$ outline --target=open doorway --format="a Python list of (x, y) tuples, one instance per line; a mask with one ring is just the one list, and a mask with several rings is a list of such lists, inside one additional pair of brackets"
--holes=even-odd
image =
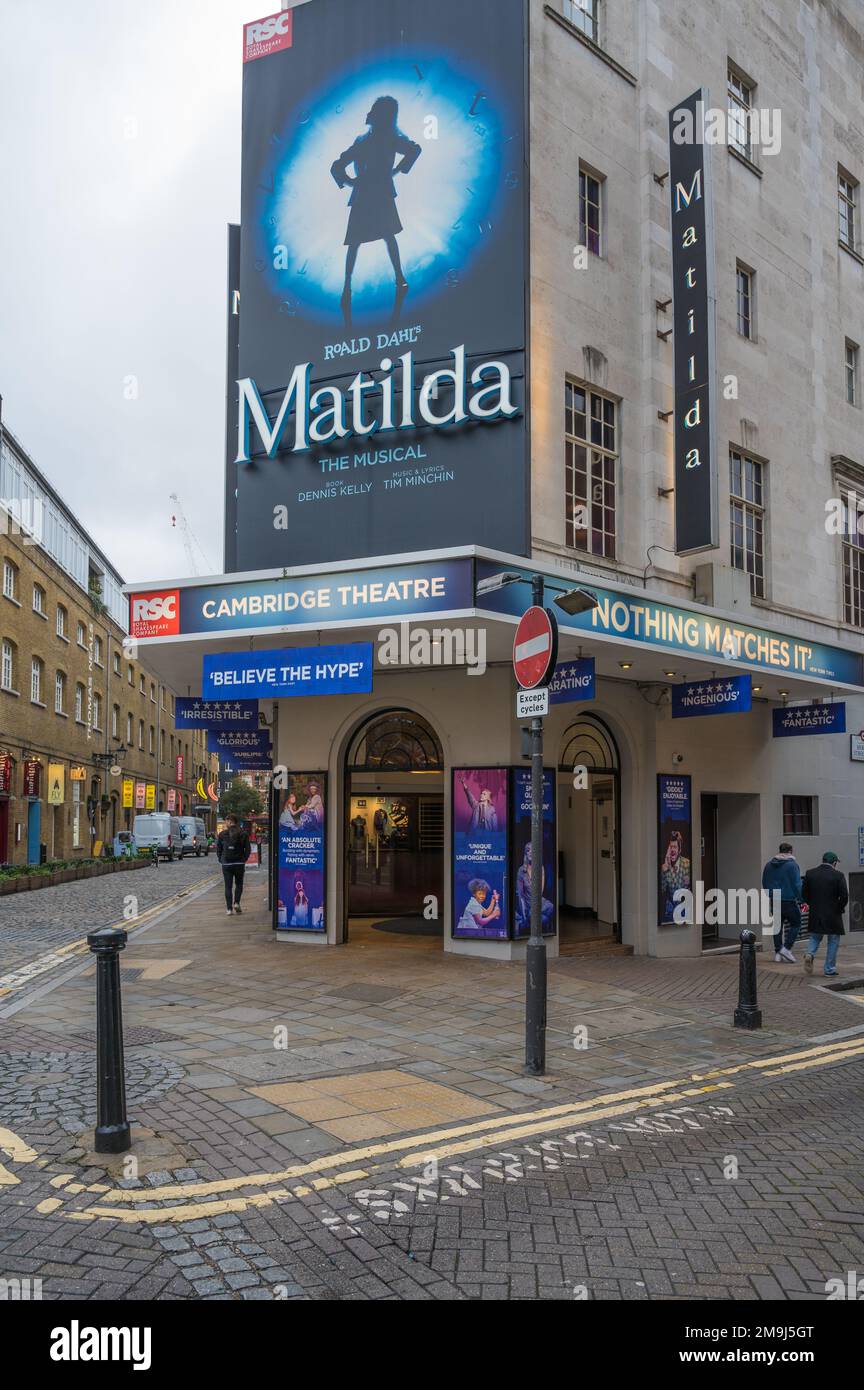
[(402, 938), (443, 938), (444, 882), (444, 765), (440, 742), (428, 722), (410, 711), (399, 709), (376, 715), (357, 731), (347, 750), (345, 773), (345, 940), (382, 940)]
[[(597, 715), (586, 715), (567, 729), (562, 740), (558, 777), (559, 873), (559, 904), (562, 952), (588, 942), (620, 942), (620, 761), (614, 737)], [(578, 769), (585, 769), (584, 786), (573, 785)]]

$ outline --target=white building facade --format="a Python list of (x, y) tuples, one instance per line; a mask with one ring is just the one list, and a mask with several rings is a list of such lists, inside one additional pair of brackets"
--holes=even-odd
[[(659, 899), (671, 825), (686, 822), (680, 841), (693, 883), (726, 890), (759, 887), (763, 862), (787, 839), (804, 870), (833, 849), (852, 882), (851, 926), (864, 927), (864, 771), (855, 737), (864, 727), (864, 540), (849, 518), (864, 495), (864, 441), (860, 345), (864, 340), (864, 244), (860, 181), (864, 176), (864, 18), (858, 0), (775, 0), (665, 5), (649, 0), (531, 0), (526, 6), (529, 182), (527, 275), (530, 544), (526, 555), (498, 551), (481, 542), (371, 555), (293, 566), (288, 518), (283, 567), (210, 578), (132, 586), (133, 595), (176, 595), (176, 621), (137, 626), (142, 655), (177, 690), (201, 694), (202, 656), (372, 641), (376, 663), (371, 691), (262, 700), (275, 765), (321, 787), (325, 847), (323, 911), (311, 932), (298, 888), (300, 926), (276, 884), (273, 926), (287, 943), (351, 944), (353, 923), (381, 919), (439, 922), (443, 950), (510, 959), (525, 949), (511, 919), (506, 936), (460, 936), (456, 856), (465, 771), (507, 770), (512, 799), (524, 760), (511, 660), (514, 629), (537, 573), (546, 580), (547, 602), (574, 586), (590, 591), (597, 606), (574, 620), (561, 613), (559, 661), (595, 660), (593, 698), (553, 705), (545, 724), (546, 765), (555, 788), (554, 847), (543, 895), (554, 908), (548, 944), (607, 938), (648, 956), (690, 956), (736, 939), (741, 924), (671, 923)], [(699, 554), (676, 555), (669, 111), (700, 87), (724, 118), (724, 141), (711, 149), (716, 309), (715, 421), (718, 545)], [(673, 718), (674, 688), (749, 677), (752, 707), (739, 713)], [(507, 875), (510, 917), (516, 914), (517, 812), (513, 807)], [(660, 778), (679, 783), (679, 819), (665, 817)], [(486, 596), (477, 581), (502, 572), (523, 580)], [(430, 633), (423, 665), (411, 661), (410, 634)], [(495, 451), (498, 425), (484, 425), (478, 447)], [(396, 660), (386, 654), (394, 628), (404, 643)], [(776, 713), (810, 710), (777, 723)]]

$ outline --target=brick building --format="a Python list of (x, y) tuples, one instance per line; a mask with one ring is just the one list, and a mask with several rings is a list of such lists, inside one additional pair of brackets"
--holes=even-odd
[[(90, 855), (99, 841), (110, 844), (117, 831), (130, 827), (137, 809), (166, 809), (188, 814), (210, 803), (195, 784), (215, 781), (217, 760), (207, 754), (203, 731), (174, 729), (174, 692), (135, 658), (135, 647), (129, 643), (121, 577), (7, 429), (0, 443), (0, 864)], [(111, 766), (122, 766), (121, 775), (111, 775)]]

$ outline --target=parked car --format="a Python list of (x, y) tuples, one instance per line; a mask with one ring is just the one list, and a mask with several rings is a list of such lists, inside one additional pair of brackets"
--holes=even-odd
[(197, 858), (203, 853), (208, 856), (210, 848), (203, 819), (191, 816), (180, 816), (179, 821), (182, 838), (180, 858), (194, 854)]
[(136, 815), (133, 824), (133, 838), (139, 851), (153, 853), (156, 857), (173, 861), (175, 857), (182, 854), (183, 838), (179, 818), (164, 812), (152, 812), (142, 815)]

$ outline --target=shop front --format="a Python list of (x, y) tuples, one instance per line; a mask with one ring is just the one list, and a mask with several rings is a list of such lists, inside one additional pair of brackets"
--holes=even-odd
[[(425, 557), (389, 557), (184, 584), (146, 594), (173, 595), (171, 631), (142, 633), (132, 633), (165, 680), (190, 695), (252, 708), (258, 734), (235, 765), (267, 768), (273, 784), (273, 929), (283, 942), (357, 946), (372, 931), (378, 941), (428, 938), (442, 950), (508, 960), (524, 953), (524, 901), (533, 870), (527, 850), (523, 725), (516, 718), (512, 649), (515, 623), (530, 599), (526, 561), (469, 547)], [(566, 675), (544, 721), (547, 782), (542, 901), (550, 954), (592, 942), (620, 944), (640, 954), (689, 956), (736, 939), (739, 923), (674, 920), (676, 889), (758, 889), (763, 861), (788, 837), (805, 868), (829, 846), (857, 868), (862, 766), (850, 758), (848, 733), (864, 725), (860, 658), (793, 632), (768, 632), (697, 604), (682, 604), (544, 563), (547, 604), (579, 585), (593, 604), (575, 617), (560, 613), (559, 671)], [(510, 586), (490, 594), (484, 580), (502, 570), (512, 577)], [(584, 668), (591, 680), (569, 679)]]

